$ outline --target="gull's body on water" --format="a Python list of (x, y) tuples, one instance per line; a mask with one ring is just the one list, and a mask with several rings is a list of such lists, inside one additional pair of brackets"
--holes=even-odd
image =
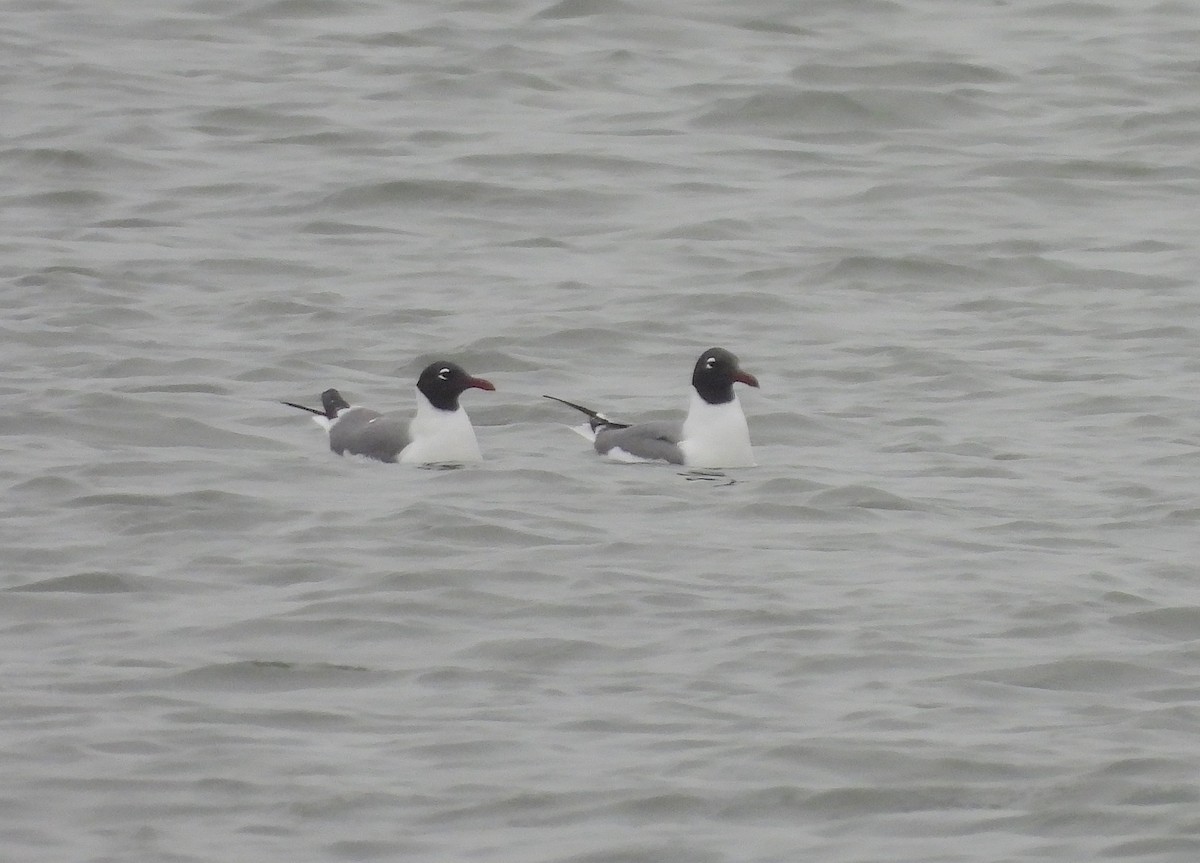
[(489, 381), (468, 375), (460, 366), (448, 361), (438, 361), (427, 366), (418, 379), (415, 416), (410, 420), (348, 403), (335, 388), (322, 393), (322, 410), (290, 402), (284, 404), (311, 412), (316, 422), (328, 431), (330, 450), (340, 455), (359, 455), (382, 462), (412, 464), (459, 463), (480, 461), (482, 456), (472, 424), (465, 410), (459, 403), (459, 397), (466, 389), (475, 388), (491, 391), (495, 388)]
[(602, 413), (547, 395), (590, 416), (588, 425), (572, 429), (592, 442), (597, 453), (614, 461), (627, 462), (661, 461), (697, 468), (727, 468), (751, 466), (755, 464), (746, 419), (739, 400), (733, 390), (733, 384), (737, 382), (759, 387), (756, 377), (741, 370), (736, 356), (721, 348), (712, 348), (700, 356), (694, 368), (689, 410), (683, 421), (656, 421), (632, 425), (613, 422)]

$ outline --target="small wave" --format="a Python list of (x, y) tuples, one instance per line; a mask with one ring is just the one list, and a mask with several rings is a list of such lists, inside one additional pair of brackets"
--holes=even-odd
[(90, 572), (52, 578), (17, 586), (6, 588), (10, 592), (43, 592), (96, 594), (133, 592), (139, 589), (129, 578), (109, 572)]

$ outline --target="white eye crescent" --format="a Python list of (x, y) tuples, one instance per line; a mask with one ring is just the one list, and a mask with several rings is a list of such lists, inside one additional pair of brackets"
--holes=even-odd
[(438, 377), (443, 380), (447, 380), (450, 374), (450, 368), (442, 368), (438, 373)]
[(717, 359), (714, 357), (709, 357), (706, 362), (706, 368), (712, 369), (717, 363)]

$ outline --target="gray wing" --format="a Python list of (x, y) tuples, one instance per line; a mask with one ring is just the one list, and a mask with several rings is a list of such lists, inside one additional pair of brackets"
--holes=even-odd
[(594, 446), (597, 453), (607, 455), (615, 448), (639, 459), (661, 460), (676, 464), (684, 464), (684, 455), (678, 444), (682, 437), (682, 422), (668, 421), (654, 421), (623, 428), (600, 429), (596, 435)]
[(364, 408), (354, 408), (342, 414), (329, 430), (330, 448), (339, 455), (346, 454), (360, 455), (386, 462), (396, 462), (398, 454), (410, 443), (407, 421), (394, 417), (385, 416), (375, 411)]

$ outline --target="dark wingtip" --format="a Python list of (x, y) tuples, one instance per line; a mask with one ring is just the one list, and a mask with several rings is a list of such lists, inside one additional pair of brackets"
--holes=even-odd
[(332, 388), (325, 391), (321, 394), (323, 410), (296, 403), (286, 401), (282, 401), (281, 404), (311, 413), (317, 416), (322, 416), (332, 420), (336, 419), (340, 411), (350, 407), (349, 403), (343, 398), (337, 390)]
[(583, 413), (589, 417), (589, 424), (593, 431), (603, 428), (620, 429), (629, 427), (629, 425), (615, 422), (611, 420), (601, 413), (569, 401), (557, 397), (543, 394), (543, 397), (556, 401), (570, 407)]
[(544, 394), (543, 397), (563, 404), (581, 412), (593, 418), (600, 416), (597, 412), (575, 403), (553, 396)]
[(286, 401), (280, 401), (281, 404), (301, 410), (306, 411), (318, 416), (326, 416), (324, 411), (300, 404)]

